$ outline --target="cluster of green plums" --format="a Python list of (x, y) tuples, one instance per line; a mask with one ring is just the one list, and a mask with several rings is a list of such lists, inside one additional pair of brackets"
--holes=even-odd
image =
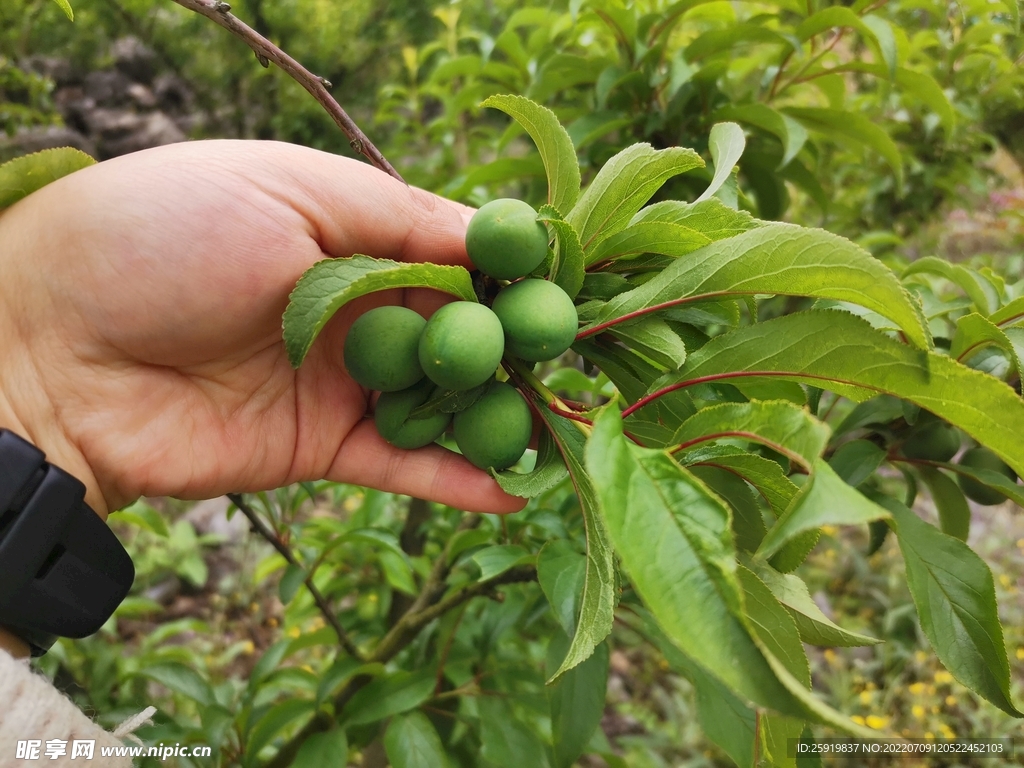
[[(958, 430), (930, 413), (922, 411), (920, 418), (902, 445), (901, 451), (906, 458), (948, 463), (961, 449), (961, 438)], [(967, 449), (956, 463), (969, 469), (988, 470), (1001, 474), (1011, 481), (1017, 481), (1016, 473), (992, 451), (980, 446)], [(957, 474), (957, 480), (965, 496), (982, 505), (996, 505), (1008, 498), (998, 491), (966, 475)]]
[[(439, 308), (427, 321), (411, 309), (388, 305), (365, 312), (352, 325), (344, 345), (345, 366), (353, 379), (366, 388), (381, 392), (373, 415), (380, 436), (396, 447), (408, 449), (423, 447), (439, 438), (451, 425), (455, 442), (465, 457), (480, 468), (504, 469), (519, 461), (528, 446), (533, 424), (530, 407), (516, 388), (494, 377), (503, 357), (510, 356), (532, 363), (558, 358), (573, 343), (578, 329), (578, 316), (572, 299), (556, 284), (530, 275), (540, 269), (548, 254), (549, 233), (532, 207), (515, 199), (501, 199), (482, 206), (472, 219), (467, 229), (466, 248), (474, 267), (501, 286), (491, 305), (459, 300)], [(452, 415), (448, 393), (473, 393), (472, 404)]]

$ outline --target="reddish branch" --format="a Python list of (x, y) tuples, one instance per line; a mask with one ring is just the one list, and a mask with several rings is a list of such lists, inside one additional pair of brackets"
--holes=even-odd
[(353, 149), (368, 159), (375, 167), (404, 182), (400, 175), (331, 95), (329, 91), (331, 84), (328, 80), (312, 73), (273, 43), (230, 13), (230, 5), (220, 0), (173, 0), (179, 5), (208, 18), (242, 40), (252, 49), (260, 63), (266, 68), (273, 62), (308, 91), (327, 112), (347, 137)]

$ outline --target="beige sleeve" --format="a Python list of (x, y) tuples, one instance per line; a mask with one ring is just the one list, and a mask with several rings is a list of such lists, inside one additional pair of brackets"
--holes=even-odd
[[(26, 661), (16, 660), (0, 649), (0, 768), (22, 768), (26, 766), (41, 765), (69, 768), (80, 766), (96, 765), (112, 768), (131, 768), (133, 762), (127, 757), (101, 757), (101, 747), (121, 746), (122, 742), (89, 719), (45, 678), (33, 672)], [(41, 740), (40, 759), (32, 760), (17, 759), (18, 741)], [(95, 740), (93, 760), (71, 759), (74, 740)], [(66, 755), (54, 760), (45, 755), (46, 743), (53, 740), (66, 743)]]

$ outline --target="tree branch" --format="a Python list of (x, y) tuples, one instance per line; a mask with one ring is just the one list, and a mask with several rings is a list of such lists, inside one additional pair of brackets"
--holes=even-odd
[(347, 137), (353, 149), (367, 158), (375, 167), (404, 182), (400, 175), (331, 95), (328, 90), (331, 86), (329, 81), (310, 72), (298, 62), (269, 40), (230, 13), (230, 5), (220, 0), (172, 0), (177, 4), (210, 19), (242, 40), (252, 49), (260, 63), (267, 68), (272, 61), (310, 93), (327, 112)]
[[(276, 549), (289, 564), (302, 567), (291, 550), (245, 500), (241, 494), (227, 494), (230, 500), (250, 522), (255, 530)], [(362, 655), (338, 620), (326, 599), (312, 581), (315, 569), (307, 573), (304, 583), (325, 619), (336, 632), (340, 644), (347, 653), (357, 659), (363, 660)]]

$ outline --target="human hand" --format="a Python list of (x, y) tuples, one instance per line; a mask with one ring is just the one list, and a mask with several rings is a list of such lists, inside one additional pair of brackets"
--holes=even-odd
[(357, 253), (403, 261), (469, 265), (463, 242), (470, 209), (407, 186), (364, 164), (293, 145), (265, 142), (212, 141), (170, 145), (105, 162), (56, 181), (0, 214), (0, 424), (21, 433), (47, 452), (48, 458), (87, 484), (87, 502), (102, 515), (146, 494), (202, 499), (234, 491), (253, 491), (321, 478), (423, 497), (472, 511), (508, 512), (520, 509), (525, 501), (505, 494), (487, 474), (439, 445), (406, 452), (384, 443), (366, 416), (369, 395), (345, 374), (341, 346), (352, 320), (372, 306), (400, 302), (426, 316), (451, 297), (421, 289), (380, 292), (345, 306), (323, 331), (300, 370), (290, 368), (281, 337), (281, 319), (289, 293), (304, 270), (322, 258)]

